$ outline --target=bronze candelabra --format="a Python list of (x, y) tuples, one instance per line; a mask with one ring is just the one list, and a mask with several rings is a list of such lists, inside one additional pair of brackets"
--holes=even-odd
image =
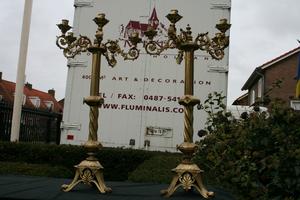
[(102, 43), (103, 37), (103, 28), (109, 21), (106, 19), (104, 14), (100, 14), (94, 18), (94, 22), (98, 25), (98, 28), (95, 35), (95, 39), (93, 43), (91, 41), (88, 37), (84, 36), (75, 37), (72, 32), (68, 32), (71, 28), (68, 24), (68, 20), (62, 20), (62, 23), (57, 25), (61, 31), (61, 35), (57, 37), (56, 43), (59, 48), (63, 49), (64, 56), (68, 58), (73, 58), (82, 52), (89, 51), (92, 55), (92, 67), (90, 87), (90, 96), (85, 98), (84, 101), (90, 107), (89, 118), (89, 130), (88, 139), (84, 146), (88, 153), (88, 157), (78, 165), (75, 166), (76, 170), (76, 174), (72, 182), (66, 186), (66, 184), (62, 185), (63, 191), (67, 192), (71, 190), (79, 183), (82, 182), (86, 184), (95, 184), (98, 189), (101, 193), (106, 193), (111, 192), (111, 188), (107, 187), (104, 182), (103, 175), (103, 167), (95, 156), (95, 152), (103, 146), (98, 140), (97, 134), (98, 128), (99, 107), (105, 102), (99, 95), (99, 88), (100, 80), (99, 82), (101, 63), (101, 55), (104, 55), (110, 66), (114, 66), (116, 63), (114, 56), (114, 50), (110, 47), (112, 42)]
[[(166, 17), (171, 23), (168, 29), (168, 38), (161, 47), (157, 41), (153, 40), (157, 34), (157, 32), (150, 24), (144, 34), (147, 38), (147, 40), (143, 42), (146, 53), (152, 55), (159, 55), (164, 51), (168, 49), (178, 49), (178, 54), (176, 58), (177, 63), (180, 64), (184, 57), (185, 63), (185, 76), (184, 95), (179, 101), (180, 105), (184, 106), (184, 142), (177, 147), (184, 155), (182, 162), (173, 170), (175, 174), (168, 189), (161, 191), (161, 194), (167, 197), (171, 196), (179, 187), (183, 187), (184, 190), (188, 191), (195, 187), (200, 194), (205, 198), (208, 198), (214, 196), (214, 192), (209, 192), (202, 183), (201, 174), (202, 170), (191, 160), (198, 146), (193, 141), (193, 107), (201, 102), (194, 95), (193, 97), (194, 91), (193, 85), (194, 79), (194, 51), (199, 49), (210, 54), (213, 59), (220, 60), (224, 57), (224, 50), (229, 44), (229, 36), (226, 36), (225, 32), (230, 28), (230, 24), (228, 24), (226, 19), (221, 19), (219, 24), (215, 25), (219, 31), (211, 40), (207, 33), (198, 34), (194, 41), (190, 26), (188, 25), (185, 30), (180, 29), (180, 34), (177, 36), (175, 24), (183, 17), (179, 15), (177, 10), (172, 10)], [(133, 60), (138, 58), (139, 52), (136, 45), (142, 41), (138, 33), (132, 33), (129, 39), (132, 45), (127, 54), (117, 46), (117, 50), (124, 58)]]
[[(198, 147), (193, 142), (193, 110), (194, 106), (200, 103), (200, 100), (193, 96), (194, 92), (193, 84), (194, 78), (194, 51), (199, 49), (210, 54), (213, 59), (220, 60), (224, 57), (224, 50), (229, 44), (229, 37), (224, 34), (230, 27), (226, 19), (221, 19), (219, 24), (215, 26), (220, 32), (210, 39), (207, 33), (198, 34), (194, 41), (189, 24), (185, 30), (180, 29), (180, 34), (177, 33), (175, 24), (183, 17), (179, 15), (177, 10), (172, 10), (166, 17), (171, 23), (168, 29), (168, 38), (162, 46), (154, 39), (158, 32), (150, 25), (144, 33), (148, 40), (143, 42), (146, 53), (150, 55), (159, 55), (164, 51), (168, 49), (178, 49), (178, 54), (176, 58), (177, 63), (180, 64), (184, 57), (185, 63), (185, 77), (184, 96), (179, 100), (179, 104), (184, 106), (184, 142), (177, 147), (184, 155), (181, 163), (173, 170), (175, 174), (169, 188), (161, 191), (162, 195), (169, 197), (180, 187), (187, 191), (195, 187), (200, 194), (206, 198), (212, 197), (215, 193), (207, 191), (202, 182), (201, 175), (202, 170), (197, 165), (191, 161), (193, 155)], [(88, 158), (75, 167), (77, 168), (75, 177), (71, 184), (62, 186), (64, 191), (69, 191), (80, 182), (89, 183), (94, 183), (98, 188), (101, 193), (111, 192), (111, 189), (105, 186), (102, 173), (103, 168), (97, 159), (95, 158), (94, 153), (101, 145), (97, 140), (98, 118), (98, 107), (103, 103), (103, 99), (98, 96), (99, 92), (99, 86), (100, 64), (101, 55), (104, 55), (110, 66), (115, 66), (117, 62), (115, 58), (117, 54), (121, 55), (125, 60), (134, 60), (138, 58), (140, 51), (136, 46), (143, 41), (135, 31), (128, 37), (132, 47), (126, 52), (119, 47), (118, 40), (109, 40), (105, 43), (102, 43), (103, 37), (103, 27), (108, 21), (103, 14), (99, 14), (94, 20), (98, 27), (95, 37), (94, 45), (87, 36), (74, 37), (72, 33), (65, 34), (72, 28), (68, 24), (68, 20), (64, 20), (58, 26), (62, 32), (61, 36), (57, 37), (57, 45), (63, 50), (65, 57), (72, 58), (79, 53), (88, 51), (93, 54), (92, 66), (91, 95), (84, 100), (90, 107), (90, 114), (89, 137), (84, 146), (88, 151)]]

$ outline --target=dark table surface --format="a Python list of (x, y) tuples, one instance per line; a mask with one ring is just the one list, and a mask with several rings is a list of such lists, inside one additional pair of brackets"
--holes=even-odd
[[(43, 177), (24, 176), (16, 175), (0, 175), (0, 199), (21, 199), (44, 200), (49, 200), (53, 199), (62, 200), (91, 200), (95, 199), (114, 200), (153, 200), (168, 199), (160, 196), (160, 190), (165, 189), (169, 186), (165, 184), (145, 183), (119, 182), (106, 182), (107, 186), (112, 188), (113, 192), (109, 194), (101, 194), (95, 187), (91, 187), (87, 185), (81, 184), (78, 185), (69, 192), (64, 192), (60, 190), (61, 185), (70, 183), (71, 179), (66, 179)], [(169, 199), (174, 200), (204, 199), (195, 191), (186, 193), (182, 190), (177, 190)], [(228, 193), (220, 189), (208, 187), (209, 190), (215, 192), (214, 200), (233, 200), (234, 198)]]

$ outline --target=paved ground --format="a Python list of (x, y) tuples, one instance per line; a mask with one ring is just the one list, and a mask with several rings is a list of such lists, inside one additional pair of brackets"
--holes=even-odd
[[(21, 199), (32, 200), (53, 200), (51, 199), (60, 200), (97, 200), (101, 199), (106, 200), (161, 200), (166, 198), (160, 196), (159, 191), (162, 189), (166, 189), (168, 185), (162, 184), (141, 183), (119, 182), (106, 182), (107, 186), (112, 188), (113, 192), (110, 194), (100, 194), (95, 187), (90, 187), (81, 183), (71, 191), (66, 193), (60, 190), (60, 186), (65, 183), (70, 183), (71, 180), (54, 178), (10, 175), (0, 175), (0, 199), (9, 200)], [(198, 193), (194, 192), (186, 193), (182, 191), (177, 191), (169, 200), (182, 200), (203, 199)], [(231, 195), (223, 191), (213, 188), (208, 188), (216, 193), (214, 200), (233, 200)]]

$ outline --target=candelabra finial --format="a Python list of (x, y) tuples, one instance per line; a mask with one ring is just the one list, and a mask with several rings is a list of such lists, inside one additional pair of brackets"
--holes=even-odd
[(69, 26), (68, 22), (69, 24), (69, 20), (63, 19), (62, 18), (62, 22), (59, 24), (57, 24), (58, 27), (61, 31), (63, 36), (64, 35), (66, 35), (64, 34), (72, 28), (73, 27)]
[(232, 25), (227, 23), (227, 19), (220, 19), (220, 21), (218, 25), (217, 23), (215, 27), (222, 33), (226, 33), (225, 32), (230, 29), (231, 26)]
[(102, 30), (102, 28), (110, 21), (105, 18), (105, 14), (103, 13), (99, 13), (93, 20), (98, 26), (98, 28)]
[(166, 14), (166, 18), (173, 24), (177, 23), (182, 17), (182, 16), (178, 14), (178, 10), (174, 9), (173, 8), (167, 16)]

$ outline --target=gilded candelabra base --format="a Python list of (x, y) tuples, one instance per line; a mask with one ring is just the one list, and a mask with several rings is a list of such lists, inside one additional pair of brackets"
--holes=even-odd
[(191, 161), (191, 157), (196, 148), (196, 146), (194, 143), (190, 143), (184, 142), (177, 148), (185, 154), (183, 159), (181, 163), (175, 168), (172, 170), (175, 174), (168, 188), (169, 189), (161, 190), (161, 195), (165, 196), (166, 197), (170, 197), (178, 188), (182, 187), (186, 192), (192, 190), (192, 187), (196, 188), (197, 191), (205, 198), (209, 198), (214, 197), (214, 192), (208, 191), (205, 187), (202, 181), (201, 174), (203, 171), (196, 164)]
[[(83, 183), (92, 186), (93, 183), (96, 186), (99, 191), (99, 192), (103, 194), (112, 192), (112, 189), (106, 186), (104, 181), (103, 174), (103, 167), (95, 156), (95, 153), (89, 151), (88, 156), (88, 157), (79, 164), (74, 166), (76, 168), (76, 172), (74, 178), (70, 184), (63, 184), (61, 187), (64, 192), (68, 192), (74, 188), (74, 187), (80, 183)], [(86, 150), (87, 149), (95, 149), (97, 145), (99, 149), (101, 145), (101, 144), (97, 142), (88, 141), (85, 145)]]

